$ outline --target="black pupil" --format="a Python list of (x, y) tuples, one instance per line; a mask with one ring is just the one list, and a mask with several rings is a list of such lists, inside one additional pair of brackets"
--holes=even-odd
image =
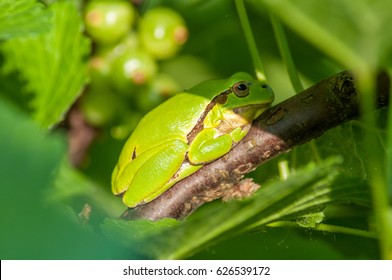
[(247, 85), (242, 83), (243, 84), (239, 84), (237, 87), (238, 90), (243, 91), (247, 90)]

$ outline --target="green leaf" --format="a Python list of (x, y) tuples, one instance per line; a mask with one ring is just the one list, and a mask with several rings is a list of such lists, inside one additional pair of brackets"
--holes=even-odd
[(3, 50), (7, 59), (6, 64), (6, 71), (18, 70), (27, 82), (27, 91), (32, 92), (33, 96), (32, 100), (30, 104), (33, 110), (33, 117), (44, 127), (48, 127), (52, 126), (61, 120), (66, 112), (81, 92), (87, 79), (86, 57), (89, 52), (89, 45), (88, 40), (82, 35), (82, 24), (80, 16), (76, 8), (71, 2), (63, 1), (59, 1), (50, 6), (50, 9), (53, 14), (50, 32), (41, 35), (33, 38), (20, 38), (7, 41), (3, 46)]
[(104, 223), (100, 226), (105, 234), (112, 239), (126, 246), (137, 250), (139, 249), (141, 254), (146, 254), (145, 249), (146, 248), (142, 241), (146, 241), (150, 238), (155, 238), (159, 234), (168, 229), (180, 223), (177, 220), (169, 218), (163, 219), (156, 221), (143, 220), (129, 221), (124, 220), (120, 219), (108, 219), (110, 218), (104, 220)]
[(314, 213), (306, 214), (298, 218), (297, 221), (298, 225), (302, 227), (308, 228), (312, 228), (316, 227), (316, 225), (320, 224), (325, 218), (325, 214), (322, 212), (316, 212)]
[(100, 211), (107, 217), (117, 217), (121, 215), (121, 213), (125, 211), (125, 207), (121, 200), (116, 197), (106, 189), (94, 182), (82, 173), (71, 166), (67, 160), (61, 166), (53, 187), (47, 194), (47, 202), (56, 203), (62, 202), (68, 205), (72, 204), (72, 201), (79, 199), (84, 201), (94, 208), (95, 212)]
[[(130, 251), (125, 252), (114, 244), (93, 231), (88, 225), (82, 225), (76, 222), (75, 215), (66, 209), (62, 203), (48, 203), (45, 198), (48, 189), (52, 188), (55, 179), (59, 168), (66, 154), (66, 144), (63, 135), (46, 133), (32, 120), (8, 104), (0, 97), (0, 158), (0, 249), (0, 259), (101, 259), (134, 257)], [(95, 216), (95, 208), (91, 214)]]
[(50, 13), (43, 9), (44, 5), (34, 0), (0, 0), (0, 41), (3, 40), (18, 36), (22, 36), (35, 35), (48, 30), (50, 25), (49, 21), (50, 19)]

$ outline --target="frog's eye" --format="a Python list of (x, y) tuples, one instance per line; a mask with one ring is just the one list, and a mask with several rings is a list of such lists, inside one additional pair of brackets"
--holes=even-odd
[(236, 94), (235, 95), (239, 97), (244, 97), (248, 95), (249, 93), (249, 83), (243, 81), (235, 83), (232, 87), (232, 91)]

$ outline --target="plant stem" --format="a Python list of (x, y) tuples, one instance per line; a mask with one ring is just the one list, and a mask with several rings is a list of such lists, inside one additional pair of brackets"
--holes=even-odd
[[(386, 163), (387, 169), (387, 176), (388, 176), (387, 180), (389, 188), (389, 196), (391, 200), (392, 198), (392, 110), (390, 107), (388, 114), (388, 125), (387, 129), (388, 133), (387, 146)], [(392, 74), (392, 70), (391, 69), (388, 74)], [(392, 95), (392, 91), (390, 89), (390, 95)], [(391, 100), (390, 103), (392, 102)], [(388, 104), (391, 105), (392, 105), (392, 104)]]
[(243, 31), (245, 36), (255, 69), (256, 77), (258, 80), (262, 81), (266, 81), (266, 77), (265, 74), (259, 54), (253, 35), (246, 11), (243, 1), (244, 0), (235, 0), (236, 7), (237, 11)]
[(280, 177), (281, 180), (284, 181), (289, 177), (290, 173), (289, 165), (287, 160), (281, 160), (283, 161), (279, 161), (278, 166)]
[[(377, 225), (376, 229), (379, 235), (380, 248), (381, 254), (383, 259), (392, 259), (392, 234), (390, 226), (389, 215), (388, 195), (387, 188), (387, 178), (383, 171), (385, 161), (379, 159), (384, 159), (385, 155), (382, 147), (380, 147), (378, 136), (374, 131), (368, 130), (365, 135), (364, 141), (366, 146), (369, 147), (367, 156), (368, 156), (367, 170), (370, 184), (372, 188), (373, 209)], [(362, 114), (362, 119), (368, 127), (377, 127), (377, 120), (375, 114), (371, 114), (376, 107), (376, 78), (375, 71), (368, 70), (358, 73), (358, 89), (360, 100), (360, 107)]]
[[(387, 179), (388, 193), (389, 201), (391, 204), (392, 194), (392, 110), (390, 106), (388, 114), (388, 132), (386, 160), (387, 172), (386, 177), (387, 175)], [(389, 206), (386, 215), (385, 220), (386, 218), (386, 225), (388, 230), (387, 233), (389, 233), (388, 242), (387, 246), (389, 247), (388, 251), (386, 252), (387, 256), (387, 258), (392, 259), (392, 238), (390, 237), (392, 234), (392, 208), (390, 204)], [(390, 94), (391, 96), (392, 92), (390, 89)], [(389, 71), (390, 75), (391, 71)], [(391, 102), (390, 100), (390, 104), (391, 106)]]
[(304, 88), (301, 82), (292, 57), (284, 31), (283, 27), (279, 19), (274, 15), (270, 13), (270, 17), (275, 36), (278, 46), (281, 55), (285, 64), (292, 84), (297, 94), (305, 89)]
[[(340, 233), (353, 235), (361, 237), (377, 239), (377, 233), (374, 232), (357, 229), (340, 226), (325, 224), (321, 223), (314, 226), (316, 227), (308, 228), (314, 230), (326, 232), (336, 233)], [(276, 222), (268, 224), (267, 226), (272, 227), (289, 227), (304, 228), (300, 226), (297, 223), (288, 221), (279, 221), (281, 222)]]

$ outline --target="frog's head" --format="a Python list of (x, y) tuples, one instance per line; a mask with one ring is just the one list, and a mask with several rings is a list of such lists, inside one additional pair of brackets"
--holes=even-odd
[(227, 109), (244, 118), (249, 122), (253, 121), (263, 111), (274, 101), (274, 94), (271, 88), (265, 82), (257, 80), (247, 73), (243, 72), (239, 72), (226, 79), (214, 80), (205, 81), (195, 86), (188, 91), (192, 93), (203, 96), (213, 101), (223, 109)]
[[(222, 103), (222, 106), (251, 121), (260, 115), (274, 100), (274, 95), (273, 91), (266, 82), (257, 80), (247, 73), (243, 72), (239, 72), (234, 74), (226, 80), (226, 84), (227, 90), (215, 99), (218, 103)], [(227, 99), (225, 98), (224, 95), (226, 95)]]

